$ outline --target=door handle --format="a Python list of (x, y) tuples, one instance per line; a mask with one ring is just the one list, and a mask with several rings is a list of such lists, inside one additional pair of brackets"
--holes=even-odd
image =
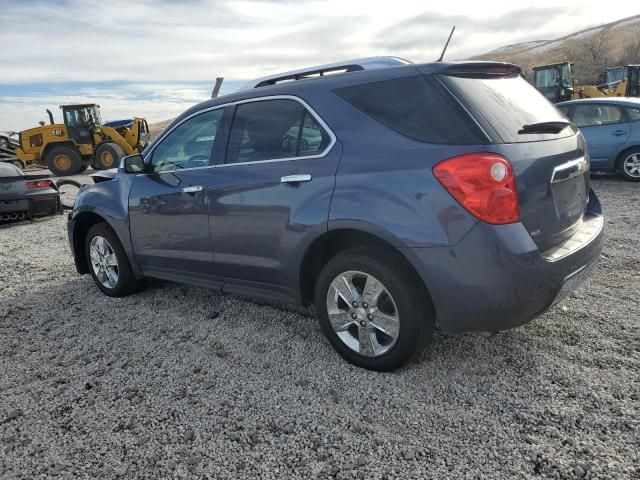
[(182, 188), (182, 192), (185, 193), (194, 193), (203, 191), (203, 187), (201, 186), (188, 186), (190, 187), (186, 187)]
[(627, 132), (623, 130), (617, 130), (613, 132), (612, 131), (612, 135), (619, 136), (626, 134)]
[(295, 175), (290, 175), (281, 177), (281, 183), (294, 183), (307, 182), (312, 180), (312, 176), (309, 174), (297, 174)]

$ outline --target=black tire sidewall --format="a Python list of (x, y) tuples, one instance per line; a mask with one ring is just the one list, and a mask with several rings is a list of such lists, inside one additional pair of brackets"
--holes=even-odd
[[(81, 183), (75, 180), (71, 179), (64, 179), (56, 182), (56, 187), (59, 189), (60, 186), (68, 185), (72, 185), (80, 189), (82, 185)], [(60, 205), (65, 209), (72, 209), (73, 207), (74, 206), (69, 207), (62, 205), (62, 201), (60, 199)]]
[[(56, 176), (69, 176), (79, 173), (82, 167), (82, 156), (74, 148), (65, 145), (53, 146), (47, 153), (46, 160), (48, 169)], [(70, 169), (67, 171), (58, 170), (55, 166), (53, 160), (57, 154), (66, 154), (70, 159), (72, 164)]]
[[(339, 254), (327, 263), (319, 275), (315, 292), (315, 305), (321, 328), (333, 347), (348, 361), (364, 368), (379, 371), (390, 371), (400, 368), (412, 358), (431, 331), (428, 305), (424, 300), (424, 293), (416, 284), (416, 276), (406, 268), (400, 267), (396, 256), (381, 252), (363, 252), (353, 251)], [(393, 298), (397, 308), (400, 320), (400, 331), (397, 341), (390, 351), (379, 357), (368, 357), (358, 354), (345, 345), (334, 331), (329, 320), (326, 305), (326, 296), (331, 283), (339, 274), (350, 270), (360, 271), (372, 275), (382, 282)]]
[[(135, 290), (137, 283), (133, 275), (129, 261), (125, 251), (119, 239), (113, 230), (105, 223), (98, 223), (90, 228), (86, 235), (84, 248), (85, 252), (85, 256), (90, 273), (97, 287), (105, 294), (112, 297), (120, 297), (125, 296)], [(116, 256), (118, 264), (118, 281), (115, 288), (107, 288), (98, 280), (93, 270), (89, 253), (91, 240), (96, 236), (100, 236), (106, 239), (111, 246)]]
[[(96, 147), (93, 161), (92, 165), (94, 169), (101, 170), (115, 168), (118, 166), (119, 162), (124, 156), (125, 152), (120, 146), (113, 142), (106, 142), (101, 144)], [(100, 161), (100, 157), (101, 153), (106, 150), (112, 154), (112, 156), (115, 160), (115, 164), (111, 166), (106, 167), (102, 165)]]
[(633, 154), (640, 154), (640, 148), (631, 148), (631, 149), (624, 151), (620, 156), (617, 163), (618, 174), (628, 181), (640, 182), (640, 177), (633, 177), (628, 174), (625, 169), (623, 164), (626, 158)]

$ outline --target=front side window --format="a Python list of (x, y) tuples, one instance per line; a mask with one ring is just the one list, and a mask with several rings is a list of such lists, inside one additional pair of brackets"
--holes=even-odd
[(585, 127), (602, 125), (620, 123), (625, 121), (622, 111), (619, 107), (608, 105), (587, 104), (575, 105), (575, 109), (573, 119), (574, 124), (579, 127)]
[(559, 77), (557, 68), (553, 67), (554, 68), (543, 69), (535, 71), (535, 78), (534, 82), (536, 87), (541, 88), (554, 87), (559, 85)]
[(236, 111), (230, 134), (227, 157), (227, 163), (241, 163), (316, 155), (321, 154), (330, 143), (330, 137), (303, 105), (294, 100), (284, 99), (264, 100), (237, 105)]
[(212, 150), (218, 129), (223, 113), (223, 109), (218, 109), (200, 114), (182, 123), (169, 133), (154, 149), (151, 163), (155, 172), (160, 172), (200, 167), (220, 163), (221, 159), (212, 158)]

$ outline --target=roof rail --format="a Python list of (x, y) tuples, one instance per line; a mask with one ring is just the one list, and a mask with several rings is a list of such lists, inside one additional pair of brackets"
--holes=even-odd
[(304, 68), (254, 79), (243, 86), (240, 90), (247, 90), (270, 85), (274, 85), (281, 82), (298, 80), (331, 74), (352, 72), (353, 71), (367, 70), (387, 68), (411, 64), (413, 63), (399, 57), (383, 56), (378, 57), (369, 57)]

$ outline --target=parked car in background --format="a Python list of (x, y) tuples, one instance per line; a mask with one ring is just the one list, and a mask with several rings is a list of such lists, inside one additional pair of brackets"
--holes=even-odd
[(583, 99), (558, 103), (557, 107), (582, 131), (586, 141), (593, 171), (616, 172), (625, 178), (632, 181), (640, 181), (640, 99), (617, 97), (615, 98), (605, 98)]
[(19, 134), (14, 131), (0, 131), (0, 150), (6, 150), (13, 151), (19, 147)]
[(589, 186), (589, 166), (582, 134), (523, 78), (517, 65), (489, 62), (440, 62), (418, 65), (395, 58), (373, 58), (321, 66), (258, 79), (237, 93), (202, 102), (181, 115), (140, 155), (126, 157), (118, 171), (96, 179), (97, 183), (80, 190), (68, 222), (68, 233), (78, 272), (91, 275), (104, 294), (117, 297), (132, 293), (147, 276), (287, 302), (314, 303), (323, 330), (333, 347), (350, 362), (374, 370), (393, 370), (407, 362), (436, 327), (447, 333), (477, 332), (492, 333), (531, 321), (577, 286), (594, 269), (603, 244), (603, 220), (599, 201)]
[(50, 215), (60, 212), (61, 208), (58, 190), (52, 181), (47, 175), (25, 175), (22, 170), (9, 163), (0, 163), (0, 223), (18, 220), (28, 219), (38, 216)]

